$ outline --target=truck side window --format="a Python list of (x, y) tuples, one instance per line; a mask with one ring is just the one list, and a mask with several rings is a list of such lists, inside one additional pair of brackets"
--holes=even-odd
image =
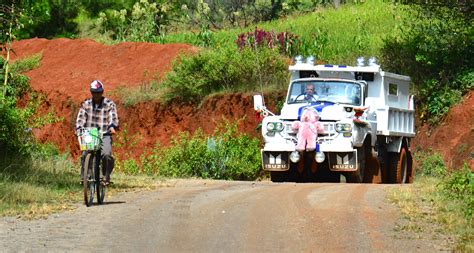
[(389, 83), (389, 95), (392, 95), (397, 96), (398, 94), (398, 85), (393, 83)]
[(361, 90), (359, 86), (354, 86), (353, 91), (353, 104), (356, 105), (360, 105), (360, 95), (361, 91), (359, 90)]

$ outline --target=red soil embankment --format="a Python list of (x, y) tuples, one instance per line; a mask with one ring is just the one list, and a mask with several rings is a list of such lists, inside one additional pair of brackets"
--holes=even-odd
[(33, 89), (48, 94), (56, 91), (66, 99), (70, 97), (74, 102), (79, 102), (89, 97), (88, 85), (96, 78), (104, 82), (106, 91), (111, 91), (119, 86), (134, 87), (156, 78), (161, 78), (163, 74), (170, 70), (172, 62), (179, 53), (190, 53), (198, 51), (194, 47), (184, 44), (172, 44), (164, 45), (149, 43), (137, 43), (127, 42), (109, 46), (98, 43), (92, 40), (82, 40), (60, 39), (49, 40), (37, 38), (13, 42), (12, 47), (14, 51), (12, 59), (27, 57), (41, 52), (43, 56), (40, 67), (25, 73), (30, 78)]
[(474, 171), (474, 91), (470, 91), (464, 98), (461, 103), (451, 108), (447, 116), (438, 126), (431, 128), (427, 125), (421, 126), (417, 131), (417, 135), (414, 142), (415, 149), (426, 150), (430, 149), (432, 150), (441, 153), (448, 167), (456, 169), (462, 166), (464, 162), (467, 162), (471, 170)]

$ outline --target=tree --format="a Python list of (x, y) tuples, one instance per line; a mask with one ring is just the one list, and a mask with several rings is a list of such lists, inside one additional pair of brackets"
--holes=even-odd
[(409, 1), (409, 5), (400, 5), (408, 14), (405, 19), (399, 33), (386, 39), (382, 52), (383, 56), (382, 63), (388, 69), (411, 76), (416, 88), (415, 93), (423, 115), (428, 115), (422, 119), (431, 122), (439, 122), (441, 117), (448, 111), (449, 107), (458, 102), (462, 94), (474, 87), (474, 46), (472, 42), (473, 31), (472, 13), (468, 11), (469, 7), (462, 2), (455, 4), (451, 2), (426, 2), (418, 3)]

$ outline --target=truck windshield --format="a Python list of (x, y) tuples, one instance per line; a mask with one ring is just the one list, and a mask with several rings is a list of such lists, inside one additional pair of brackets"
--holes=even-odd
[(356, 105), (360, 105), (361, 101), (361, 88), (360, 84), (351, 82), (337, 81), (328, 81), (313, 80), (309, 81), (298, 81), (291, 83), (290, 92), (287, 99), (288, 104), (300, 103), (317, 102), (327, 101), (328, 102)]

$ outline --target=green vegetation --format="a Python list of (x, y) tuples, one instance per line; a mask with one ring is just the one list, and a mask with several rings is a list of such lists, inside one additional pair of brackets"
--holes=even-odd
[(115, 41), (133, 41), (152, 42), (157, 40), (155, 17), (160, 15), (160, 6), (155, 3), (150, 3), (147, 1), (139, 1), (134, 4), (131, 11), (127, 11), (127, 9), (115, 10), (108, 10), (105, 12), (100, 12), (99, 17), (97, 22), (97, 26), (101, 27), (101, 32), (111, 36)]
[(267, 88), (281, 89), (285, 87), (287, 78), (287, 66), (277, 51), (263, 48), (258, 50), (245, 49), (241, 51), (233, 48), (222, 48), (222, 49), (202, 51), (196, 55), (191, 57), (184, 56), (175, 61), (172, 71), (168, 73), (161, 86), (166, 91), (164, 95), (165, 102), (176, 98), (185, 101), (190, 101), (199, 102), (206, 96), (213, 93), (220, 92), (254, 91), (263, 87)]
[(128, 88), (124, 86), (120, 86), (115, 89), (111, 91), (111, 95), (119, 97), (123, 104), (127, 107), (133, 106), (139, 103), (149, 101), (162, 101), (164, 96), (163, 94), (164, 92), (162, 88), (161, 89), (156, 80), (153, 80), (148, 83), (142, 83), (139, 88)]
[[(386, 69), (411, 76), (415, 84), (414, 92), (416, 96), (418, 109), (422, 112), (422, 120), (432, 123), (439, 122), (451, 106), (459, 102), (463, 94), (472, 89), (474, 84), (472, 65), (473, 52), (471, 40), (472, 34), (472, 20), (463, 5), (437, 6), (412, 4), (409, 0), (407, 5), (396, 5), (386, 2), (372, 1), (356, 4), (344, 4), (338, 10), (328, 6), (326, 1), (319, 2), (301, 1), (277, 1), (279, 5), (273, 8), (265, 8), (265, 4), (252, 6), (251, 1), (239, 7), (230, 2), (225, 4), (209, 4), (201, 0), (183, 7), (181, 3), (167, 4), (160, 1), (153, 5), (147, 1), (141, 1), (132, 8), (132, 4), (124, 5), (118, 10), (116, 6), (101, 13), (95, 26), (116, 41), (148, 41), (162, 43), (183, 42), (210, 49), (210, 53), (221, 54), (238, 47), (237, 42), (242, 36), (262, 30), (269, 32), (295, 34), (289, 57), (298, 54), (306, 56), (314, 55), (319, 61), (342, 64), (352, 64), (357, 56), (375, 56), (382, 59), (382, 64)], [(189, 66), (180, 67), (176, 63), (174, 71), (177, 75), (195, 71), (205, 76), (198, 81), (221, 81), (238, 79), (237, 73), (231, 72), (222, 73), (220, 80), (208, 79), (214, 74), (202, 69), (201, 65), (215, 66), (202, 53), (193, 60), (181, 60)], [(191, 99), (186, 94), (180, 95), (179, 88), (173, 87), (168, 95), (163, 96), (166, 100), (177, 98), (184, 100), (199, 100), (210, 93), (223, 90), (213, 83), (213, 87), (193, 88)], [(231, 85), (225, 91), (242, 91), (242, 85)], [(175, 76), (169, 74), (170, 80), (165, 80), (166, 87), (174, 86)], [(160, 15), (160, 20), (151, 25), (153, 15)], [(223, 61), (219, 65), (226, 66), (229, 62)], [(252, 58), (248, 61), (257, 62), (257, 58)], [(191, 85), (188, 81), (186, 87)]]
[(474, 224), (473, 220), (474, 200), (474, 173), (470, 171), (466, 164), (461, 170), (448, 171), (440, 155), (436, 153), (415, 153), (415, 159), (421, 162), (420, 167), (417, 171), (416, 179), (412, 187), (403, 187), (392, 190), (389, 195), (389, 199), (400, 207), (404, 219), (399, 226), (401, 230), (407, 232), (430, 234), (430, 233), (454, 236), (455, 246), (453, 250), (463, 252), (470, 252), (474, 251)]
[(142, 155), (140, 163), (133, 160), (116, 161), (116, 170), (130, 175), (143, 174), (164, 177), (196, 177), (217, 179), (238, 180), (255, 180), (260, 176), (261, 170), (260, 157), (259, 152), (260, 144), (259, 140), (238, 132), (236, 123), (225, 122), (225, 123), (217, 127), (212, 136), (206, 136), (200, 129), (191, 134), (187, 132), (182, 132), (172, 140), (172, 145), (165, 148), (160, 148), (159, 145), (147, 154)]
[[(23, 27), (16, 33), (20, 38), (41, 37), (74, 37), (78, 34), (84, 34), (84, 27), (89, 30), (90, 26), (83, 26), (83, 22), (88, 23), (84, 18), (94, 21), (106, 17), (107, 21), (104, 27), (111, 33), (107, 34), (114, 37), (130, 33), (122, 31), (130, 29), (137, 20), (143, 21), (150, 18), (150, 22), (142, 23), (143, 27), (134, 26), (139, 30), (147, 31), (154, 37), (161, 37), (172, 31), (209, 29), (218, 30), (228, 27), (248, 26), (263, 21), (275, 20), (293, 13), (303, 13), (310, 12), (321, 6), (332, 4), (332, 1), (324, 0), (319, 1), (309, 0), (299, 0), (257, 1), (253, 0), (239, 1), (217, 1), (201, 0), (197, 1), (181, 0), (170, 1), (164, 0), (133, 0), (111, 1), (106, 0), (90, 1), (56, 1), (48, 0), (28, 1), (6, 0), (2, 2), (2, 6), (9, 8), (13, 6), (19, 10), (20, 18)], [(100, 22), (92, 26), (100, 26), (105, 23)], [(345, 1), (345, 3), (357, 2), (359, 1)]]
[[(64, 193), (71, 189), (70, 170), (66, 169), (69, 163), (53, 149), (46, 145), (37, 145), (29, 130), (32, 126), (39, 126), (51, 119), (51, 114), (44, 117), (35, 115), (40, 102), (32, 92), (30, 103), (24, 108), (16, 108), (16, 100), (26, 92), (30, 90), (29, 81), (21, 72), (28, 71), (38, 66), (42, 55), (36, 55), (29, 58), (17, 60), (11, 67), (6, 59), (0, 58), (2, 69), (2, 79), (5, 91), (0, 102), (0, 196), (0, 215), (21, 213), (36, 216), (61, 208), (63, 201), (67, 199)], [(52, 207), (46, 207), (43, 203), (57, 203)]]
[[(224, 30), (209, 34), (208, 42), (204, 43), (199, 39), (203, 34), (183, 33), (167, 35), (164, 42), (180, 42), (193, 43), (199, 45), (208, 43), (211, 50), (204, 50), (194, 56), (184, 56), (175, 63), (172, 70), (160, 85), (165, 89), (163, 98), (167, 101), (174, 99), (179, 99), (185, 101), (200, 101), (206, 96), (215, 92), (221, 92), (254, 91), (263, 89), (285, 89), (286, 83), (287, 61), (284, 56), (279, 56), (278, 52), (288, 56), (293, 56), (297, 54), (308, 55), (315, 55), (318, 59), (330, 62), (352, 64), (356, 56), (367, 55), (381, 56), (379, 51), (383, 44), (383, 39), (396, 29), (399, 24), (398, 19), (402, 12), (398, 13), (390, 4), (373, 1), (360, 5), (345, 5), (338, 10), (330, 9), (298, 17), (257, 24), (261, 28), (256, 30), (240, 29)], [(286, 32), (292, 36), (285, 37), (283, 49), (275, 39), (268, 39), (267, 34)], [(259, 40), (264, 42), (267, 47), (259, 45)], [(391, 14), (387, 14), (386, 9), (390, 10)], [(236, 49), (240, 47), (240, 54)]]
[(13, 63), (11, 67), (11, 71), (14, 73), (20, 73), (28, 71), (36, 68), (39, 67), (41, 59), (42, 59), (42, 55), (43, 54), (39, 53), (29, 57), (18, 60)]
[(74, 2), (64, 1), (39, 0), (30, 1), (2, 0), (3, 6), (10, 7), (14, 7), (19, 16), (19, 21), (22, 26), (14, 32), (20, 38), (42, 37), (44, 38), (61, 37), (73, 37), (77, 30), (77, 24), (73, 21), (80, 9), (80, 6)]
[(27, 66), (33, 67), (37, 64), (26, 64), (23, 62), (35, 62), (32, 60), (19, 61), (11, 67), (12, 71), (6, 72), (5, 69), (10, 65), (2, 58), (0, 58), (1, 72), (5, 74), (0, 77), (1, 80), (4, 84), (2, 98), (0, 102), (0, 145), (4, 154), (21, 152), (19, 153), (27, 153), (31, 143), (29, 142), (30, 136), (26, 130), (29, 128), (28, 123), (29, 119), (35, 114), (31, 107), (22, 109), (16, 108), (16, 104), (17, 98), (30, 90), (29, 81), (27, 77), (16, 71), (20, 69), (25, 71), (30, 69)]
[[(212, 34), (212, 42), (209, 47), (213, 48), (228, 47), (236, 47), (235, 43), (239, 34), (254, 31), (255, 26), (266, 31), (290, 32), (300, 37), (301, 42), (299, 54), (307, 56), (312, 55), (325, 62), (337, 64), (353, 64), (358, 56), (380, 56), (380, 50), (383, 45), (383, 39), (394, 31), (400, 23), (399, 18), (405, 13), (397, 11), (391, 4), (377, 1), (368, 1), (362, 4), (351, 4), (343, 5), (340, 9), (322, 8), (317, 11), (304, 15), (290, 16), (284, 19), (275, 20), (256, 24), (247, 28), (239, 28), (217, 31)], [(184, 42), (198, 45), (197, 35), (191, 32), (181, 33), (167, 35), (164, 42)]]
[(73, 169), (73, 165), (66, 157), (47, 152), (47, 156), (43, 157), (36, 156), (28, 159), (24, 157), (3, 157), (1, 162), (0, 173), (0, 197), (0, 215), (11, 214), (38, 212), (41, 206), (45, 212), (47, 208), (45, 204), (49, 203), (53, 209), (63, 205), (67, 201), (81, 196), (68, 194), (74, 190), (79, 191), (79, 184), (73, 180), (77, 178), (77, 173)]
[(463, 94), (474, 88), (474, 50), (472, 40), (474, 33), (472, 19), (463, 6), (451, 6), (446, 2), (446, 6), (438, 5), (434, 6), (413, 4), (408, 6), (399, 6), (400, 11), (408, 14), (402, 17), (403, 24), (398, 32), (387, 38), (382, 51), (384, 56), (383, 65), (396, 72), (400, 72), (411, 76), (416, 86), (414, 92), (418, 99), (419, 108), (423, 112), (422, 119), (431, 123), (436, 123), (445, 115), (451, 106), (459, 102)]

